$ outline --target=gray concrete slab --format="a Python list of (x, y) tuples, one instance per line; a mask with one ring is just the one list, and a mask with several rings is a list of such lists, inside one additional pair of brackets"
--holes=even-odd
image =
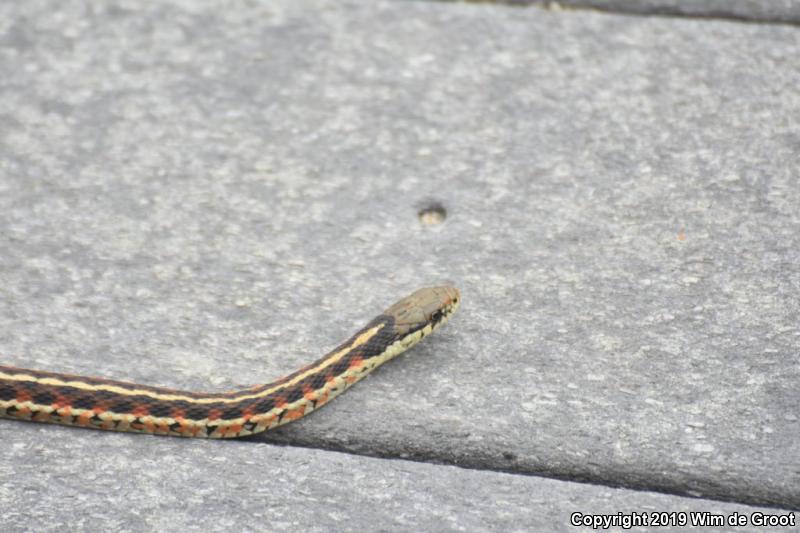
[[(0, 3), (0, 352), (6, 364), (105, 376), (184, 388), (221, 390), (279, 376), (322, 354), (395, 299), (420, 286), (451, 280), (463, 290), (464, 307), (447, 328), (322, 411), (264, 439), (385, 457), (408, 458), (794, 509), (800, 508), (798, 317), (798, 182), (800, 41), (794, 27), (521, 9), (492, 5), (392, 2), (232, 2), (227, 9), (207, 3), (46, 2)], [(441, 202), (449, 214), (441, 226), (421, 226), (416, 213), (431, 202)], [(94, 465), (96, 448), (110, 436), (57, 434), (91, 441), (75, 460)], [(129, 439), (130, 455), (148, 454), (151, 439)]]
[[(593, 531), (592, 527), (572, 526), (619, 513), (645, 524), (662, 519), (675, 524), (697, 520), (729, 520), (733, 515), (747, 521), (747, 526), (688, 528), (700, 531), (759, 531), (751, 523), (772, 516), (771, 520), (797, 521), (797, 513), (726, 503), (452, 467), (397, 460), (379, 460), (334, 452), (229, 441), (189, 441), (156, 437), (112, 434), (28, 425), (17, 429), (2, 423), (0, 430), (5, 459), (0, 463), (0, 505), (4, 533), (26, 532), (103, 531), (145, 532), (150, 531), (307, 531), (311, 532), (350, 531), (511, 531)], [(657, 530), (682, 531), (688, 529), (674, 525)], [(649, 531), (651, 527), (635, 526), (629, 531)], [(769, 531), (791, 531), (790, 526), (773, 528)]]
[(800, 0), (794, 0), (616, 0), (498, 0), (499, 2), (514, 5), (541, 5), (556, 9), (563, 7), (572, 8), (590, 8), (619, 13), (628, 13), (640, 15), (661, 15), (734, 19), (748, 21), (800, 24)]

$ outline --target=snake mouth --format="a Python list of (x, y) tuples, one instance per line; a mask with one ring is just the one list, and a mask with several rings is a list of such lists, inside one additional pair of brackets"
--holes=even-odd
[(429, 323), (436, 329), (448, 321), (452, 314), (459, 308), (460, 298), (457, 296), (452, 299), (450, 303), (439, 309), (438, 309), (431, 315)]

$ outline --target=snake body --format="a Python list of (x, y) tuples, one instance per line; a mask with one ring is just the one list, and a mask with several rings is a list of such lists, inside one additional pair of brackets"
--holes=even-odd
[(368, 374), (378, 366), (405, 351), (446, 322), (460, 304), (459, 292), (455, 287), (444, 286), (421, 289), (397, 302), (336, 348), (315, 362), (275, 381), (232, 392), (216, 393), (188, 392), (119, 381), (4, 366), (0, 366), (0, 417), (111, 430), (188, 437), (213, 438), (231, 438), (255, 434), (296, 420), (322, 406)]

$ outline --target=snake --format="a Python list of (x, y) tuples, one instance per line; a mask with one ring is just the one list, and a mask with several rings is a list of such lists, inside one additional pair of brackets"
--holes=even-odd
[(444, 324), (460, 305), (460, 292), (453, 286), (423, 287), (395, 303), (344, 342), (314, 362), (271, 382), (229, 392), (207, 393), (184, 391), (129, 382), (5, 366), (0, 365), (0, 417), (13, 419), (116, 431), (198, 438), (232, 438), (252, 435), (292, 422), (318, 409), (372, 372), (376, 368), (410, 348)]

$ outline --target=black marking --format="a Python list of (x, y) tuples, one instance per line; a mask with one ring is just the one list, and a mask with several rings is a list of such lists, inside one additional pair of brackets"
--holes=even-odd
[(138, 402), (135, 404), (133, 400), (126, 397), (115, 397), (109, 408), (109, 410), (116, 413), (126, 413), (131, 411)]
[(62, 386), (58, 386), (60, 387), (55, 387), (55, 389), (59, 395), (66, 397), (70, 397), (71, 395), (75, 394), (76, 390), (76, 389), (72, 387)]
[(42, 391), (37, 393), (33, 395), (33, 401), (38, 404), (45, 405), (49, 405), (53, 403), (56, 399), (56, 395), (49, 391)]
[(222, 412), (222, 418), (227, 420), (239, 418), (243, 415), (242, 410), (237, 406), (225, 408)]
[(331, 368), (335, 376), (337, 376), (345, 372), (349, 367), (350, 363), (350, 359), (351, 358), (347, 357), (333, 364)]
[(304, 397), (304, 393), (300, 387), (296, 387), (289, 390), (286, 396), (286, 400), (288, 403), (292, 403)]
[(16, 388), (12, 386), (8, 386), (4, 384), (0, 383), (0, 400), (7, 401), (12, 400), (16, 398), (17, 394)]
[(148, 407), (148, 411), (150, 415), (161, 418), (170, 416), (175, 408), (171, 404), (159, 402), (158, 403), (152, 402)]
[(97, 400), (93, 396), (84, 394), (76, 397), (72, 403), (72, 407), (82, 409), (91, 409), (97, 405)]
[(271, 411), (275, 406), (275, 402), (269, 398), (265, 398), (267, 399), (262, 399), (253, 405), (253, 410), (258, 413), (265, 413)]
[(361, 356), (366, 359), (382, 354), (388, 346), (398, 339), (398, 334), (395, 330), (395, 318), (389, 315), (380, 315), (379, 320), (384, 325), (363, 347)]
[(316, 374), (306, 381), (308, 385), (312, 390), (317, 390), (323, 387), (327, 383), (326, 375)]
[(207, 418), (209, 414), (212, 410), (219, 410), (220, 412), (227, 408), (227, 404), (211, 404), (206, 406), (202, 405), (190, 404), (185, 410), (185, 418), (192, 420), (201, 420)]

